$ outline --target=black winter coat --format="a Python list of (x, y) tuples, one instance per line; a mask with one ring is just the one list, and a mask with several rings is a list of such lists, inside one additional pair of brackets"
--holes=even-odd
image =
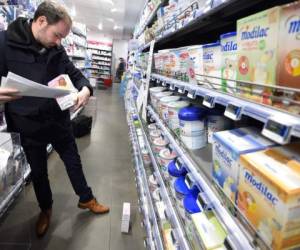
[[(46, 50), (40, 47), (39, 46), (33, 37), (29, 20), (25, 18), (19, 18), (9, 26), (7, 31), (0, 32), (0, 76), (6, 76), (9, 71), (41, 84), (46, 85), (51, 80), (61, 74), (68, 74), (74, 85), (79, 91), (85, 86), (89, 88), (92, 94), (93, 90), (88, 81), (79, 70), (75, 68), (73, 64), (69, 59), (63, 46), (55, 47)], [(31, 97), (22, 97), (21, 99), (11, 102), (5, 104), (5, 110), (6, 114), (12, 113), (22, 116), (37, 116), (44, 113), (53, 114), (53, 116), (62, 117), (66, 119), (69, 115), (69, 111), (61, 111), (59, 107), (54, 99)]]

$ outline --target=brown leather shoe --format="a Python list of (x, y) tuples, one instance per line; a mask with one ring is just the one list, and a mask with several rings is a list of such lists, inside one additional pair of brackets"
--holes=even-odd
[(36, 234), (39, 238), (44, 236), (48, 229), (50, 224), (51, 215), (52, 213), (52, 209), (47, 209), (49, 210), (42, 211), (40, 212), (39, 217), (36, 224)]
[(109, 207), (103, 205), (98, 203), (96, 199), (94, 197), (93, 199), (85, 203), (81, 203), (81, 202), (78, 203), (78, 207), (82, 209), (88, 209), (92, 212), (96, 214), (101, 214), (110, 212), (109, 211)]

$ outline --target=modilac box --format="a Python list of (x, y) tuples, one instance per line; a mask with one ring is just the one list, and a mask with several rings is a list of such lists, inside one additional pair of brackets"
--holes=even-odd
[[(237, 21), (237, 35), (238, 57), (238, 65), (237, 80), (258, 83), (272, 86), (276, 84), (276, 70), (278, 59), (278, 41), (280, 12), (280, 7), (275, 7), (244, 18)], [(272, 89), (264, 87), (254, 86), (247, 84), (242, 84), (242, 95), (252, 100), (266, 104), (271, 104)]]
[(300, 88), (300, 3), (298, 0), (297, 2), (290, 4), (282, 6), (281, 9), (280, 32), (279, 37), (279, 53), (278, 84), (281, 86), (295, 88)]
[(238, 182), (239, 172), (239, 161), (240, 155), (265, 149), (270, 146), (274, 146), (274, 143), (266, 139), (260, 135), (259, 131), (253, 128), (249, 127), (250, 128), (241, 128), (232, 130), (217, 132), (213, 134), (213, 178), (214, 180), (232, 202), (235, 203), (236, 199)]
[(275, 250), (284, 249), (299, 249), (300, 245), (300, 143), (282, 147), (275, 147), (262, 151), (241, 156), (240, 166), (241, 168), (240, 175), (238, 201), (238, 207), (255, 228), (267, 244)]

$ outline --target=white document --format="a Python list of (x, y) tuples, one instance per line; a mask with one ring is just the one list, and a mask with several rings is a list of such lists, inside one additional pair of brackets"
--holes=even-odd
[(21, 93), (18, 93), (18, 95), (23, 96), (42, 97), (47, 98), (55, 98), (64, 96), (69, 94), (73, 91), (66, 89), (52, 88), (35, 82), (11, 72), (9, 72), (6, 78), (2, 76), (1, 87), (6, 88), (12, 88), (16, 89)]

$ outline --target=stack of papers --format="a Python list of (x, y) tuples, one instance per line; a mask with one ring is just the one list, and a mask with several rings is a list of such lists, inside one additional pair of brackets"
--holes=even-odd
[(66, 89), (62, 89), (49, 87), (30, 80), (21, 76), (18, 75), (11, 72), (9, 72), (7, 76), (8, 77), (2, 77), (1, 82), (1, 88), (11, 88), (16, 89), (20, 92), (16, 95), (25, 96), (39, 97), (50, 98), (56, 98), (68, 95), (73, 92), (71, 91), (73, 90)]

